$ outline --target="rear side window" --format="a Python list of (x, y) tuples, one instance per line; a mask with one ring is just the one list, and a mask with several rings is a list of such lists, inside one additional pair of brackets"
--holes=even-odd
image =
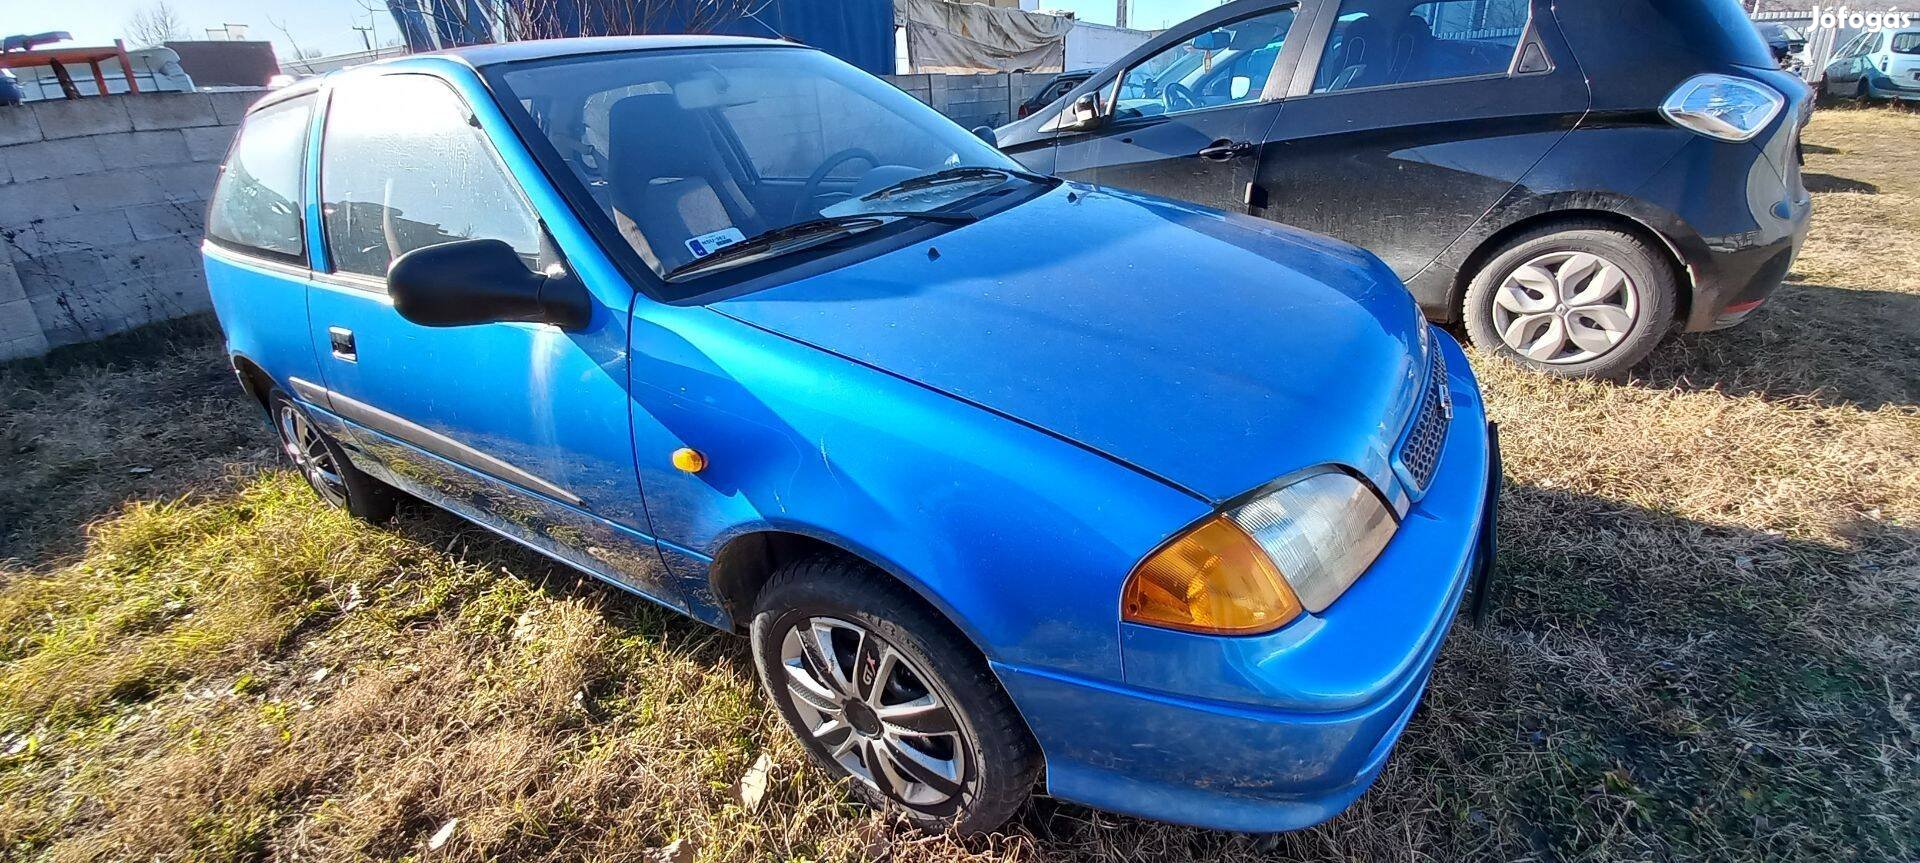
[(538, 223), (492, 152), (483, 132), (470, 123), (467, 107), (447, 84), (429, 76), (402, 74), (349, 80), (337, 85), (330, 101), (322, 146), (321, 187), (323, 222), (334, 271), (384, 278), (392, 260), (414, 249), (466, 239), (497, 239), (509, 243), (533, 269), (538, 267), (541, 234)]
[(1342, 0), (1339, 15), (1316, 74), (1314, 92), (1326, 92), (1506, 73), (1529, 20), (1529, 0), (1436, 0), (1411, 6), (1380, 0)]
[(215, 188), (208, 215), (206, 234), (220, 245), (289, 262), (303, 259), (304, 236), (302, 180), (308, 130), (314, 99), (308, 95), (259, 109), (247, 117)]
[(1920, 32), (1901, 32), (1893, 36), (1890, 49), (1893, 53), (1904, 54), (1920, 54)]

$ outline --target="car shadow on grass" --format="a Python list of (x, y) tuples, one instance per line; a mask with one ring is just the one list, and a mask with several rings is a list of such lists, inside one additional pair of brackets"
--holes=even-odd
[(1873, 195), (1879, 193), (1879, 187), (1871, 183), (1819, 172), (1806, 172), (1802, 175), (1805, 188), (1810, 192), (1819, 193), (1849, 193)]
[(222, 357), (220, 329), (210, 314), (145, 326), (95, 342), (58, 348), (44, 357), (0, 363), (0, 564), (33, 568), (53, 565), (84, 549), (87, 526), (135, 501), (173, 499), (192, 492), (221, 493), (235, 489), (240, 474), (273, 461), (273, 439), (257, 406), (247, 400)]
[(1875, 410), (1887, 406), (1910, 409), (1920, 406), (1920, 295), (1789, 282), (1743, 324), (1719, 332), (1682, 334), (1669, 341), (1635, 371), (1634, 383), (1656, 389), (1718, 390), (1734, 395), (1756, 395), (1774, 401)]

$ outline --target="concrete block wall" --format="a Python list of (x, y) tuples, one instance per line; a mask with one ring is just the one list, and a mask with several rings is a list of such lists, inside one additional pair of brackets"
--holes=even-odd
[(971, 75), (943, 74), (917, 74), (884, 76), (889, 82), (968, 129), (983, 125), (997, 127), (1016, 119), (1018, 106), (1053, 79), (1053, 73), (986, 73)]
[(134, 326), (205, 310), (209, 304), (198, 254), (207, 199), (239, 119), (259, 91), (211, 93), (154, 93), (38, 102), (0, 108), (0, 360), (39, 355), (53, 347), (96, 339)]

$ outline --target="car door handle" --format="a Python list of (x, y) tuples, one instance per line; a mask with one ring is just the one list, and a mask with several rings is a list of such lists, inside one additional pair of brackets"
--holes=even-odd
[(1196, 155), (1204, 159), (1223, 162), (1238, 157), (1250, 154), (1254, 148), (1250, 142), (1221, 139), (1198, 151)]
[(357, 350), (354, 334), (349, 330), (341, 327), (333, 326), (328, 329), (332, 354), (335, 358), (350, 362), (357, 362)]

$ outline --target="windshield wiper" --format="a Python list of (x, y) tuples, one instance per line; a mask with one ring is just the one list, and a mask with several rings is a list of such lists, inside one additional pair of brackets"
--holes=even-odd
[(862, 196), (860, 200), (869, 201), (882, 200), (900, 193), (989, 177), (1005, 179), (1017, 177), (1037, 182), (1045, 181), (1043, 177), (1023, 171), (981, 166), (956, 166), (905, 179)]
[(668, 271), (664, 277), (670, 280), (765, 252), (782, 243), (794, 243), (794, 247), (780, 250), (779, 254), (801, 251), (870, 228), (882, 226), (887, 218), (908, 218), (946, 224), (964, 224), (977, 221), (978, 217), (970, 213), (945, 211), (877, 210), (845, 215), (812, 219), (769, 230), (720, 249), (708, 255)]

